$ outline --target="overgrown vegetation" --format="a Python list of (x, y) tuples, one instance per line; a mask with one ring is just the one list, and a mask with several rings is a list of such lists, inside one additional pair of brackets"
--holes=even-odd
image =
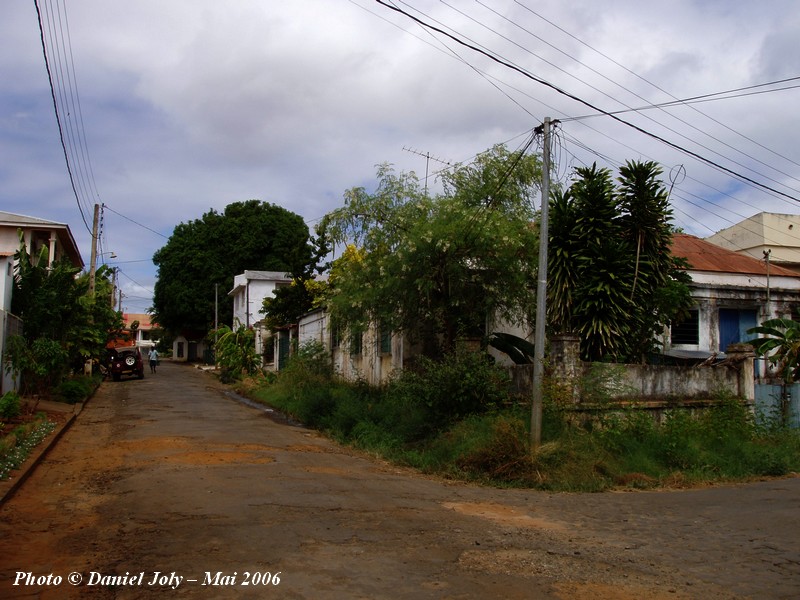
[(250, 375), (256, 372), (258, 368), (258, 358), (255, 352), (255, 334), (253, 330), (241, 325), (234, 330), (224, 324), (216, 330), (212, 330), (209, 334), (209, 339), (215, 339), (214, 346), (216, 361), (221, 370), (221, 379), (225, 384), (240, 379), (244, 375)]
[(30, 255), (21, 237), (20, 246), (15, 256), (14, 287), (12, 297), (12, 313), (20, 317), (24, 323), (22, 333), (8, 337), (3, 367), (21, 382), (21, 394), (48, 397), (71, 373), (80, 372), (88, 359), (100, 356), (110, 335), (114, 336), (121, 330), (122, 322), (120, 313), (114, 310), (111, 303), (113, 292), (110, 269), (104, 265), (96, 270), (94, 281), (94, 291), (90, 291), (90, 275), (81, 272), (66, 260), (59, 260), (50, 264), (47, 246), (36, 256)]
[[(600, 491), (616, 487), (691, 486), (721, 481), (784, 475), (800, 469), (800, 434), (782, 426), (778, 415), (754, 415), (738, 399), (719, 393), (716, 407), (694, 414), (678, 409), (667, 412), (659, 424), (641, 407), (599, 412), (593, 419), (579, 418), (571, 409), (571, 397), (559, 386), (547, 385), (542, 447), (532, 457), (528, 443), (529, 406), (525, 400), (511, 397), (504, 373), (486, 361), (485, 356), (460, 349), (438, 363), (422, 360), (416, 369), (404, 372), (380, 390), (361, 383), (346, 383), (336, 377), (321, 345), (304, 346), (290, 361), (288, 368), (269, 381), (250, 389), (248, 394), (285, 412), (309, 426), (321, 429), (340, 441), (427, 473), (502, 486), (519, 486), (562, 491)], [(607, 397), (606, 387), (616, 385), (612, 377), (594, 375), (577, 385), (601, 405)]]
[(667, 190), (659, 178), (663, 170), (655, 162), (628, 162), (620, 168), (616, 187), (610, 170), (593, 166), (576, 168), (573, 184), (564, 193), (556, 190), (551, 199), (550, 235), (548, 275), (549, 320), (554, 332), (580, 333), (582, 358), (588, 361), (640, 362), (656, 348), (659, 335), (670, 321), (681, 322), (692, 304), (684, 262), (673, 256), (670, 248), (673, 232)]

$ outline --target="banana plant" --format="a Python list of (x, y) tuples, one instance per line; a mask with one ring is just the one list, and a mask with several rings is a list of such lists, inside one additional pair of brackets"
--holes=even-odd
[(764, 356), (774, 365), (778, 367), (777, 372), (787, 384), (800, 379), (800, 322), (784, 318), (776, 318), (765, 321), (759, 326), (749, 329), (746, 333), (753, 334), (758, 334), (762, 336), (748, 341), (754, 348), (755, 352), (760, 356)]

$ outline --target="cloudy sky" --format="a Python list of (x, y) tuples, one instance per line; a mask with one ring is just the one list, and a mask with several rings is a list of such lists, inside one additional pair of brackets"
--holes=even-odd
[[(566, 184), (574, 167), (595, 163), (613, 169), (628, 159), (654, 160), (663, 165), (665, 181), (671, 185), (676, 225), (702, 238), (762, 210), (800, 214), (800, 43), (800, 10), (794, 0), (772, 0), (759, 4), (736, 0), (572, 0), (416, 0), (387, 2), (525, 72), (509, 68), (372, 0), (39, 0), (52, 75), (67, 99), (62, 121), (78, 194), (73, 193), (61, 145), (33, 0), (6, 0), (0, 6), (0, 210), (68, 223), (89, 263), (92, 204), (104, 204), (102, 238), (103, 261), (120, 268), (125, 312), (142, 312), (150, 306), (156, 271), (151, 259), (177, 225), (234, 202), (254, 198), (278, 204), (303, 216), (311, 228), (323, 214), (341, 205), (345, 188), (374, 185), (375, 165), (384, 161), (423, 177), (428, 169), (430, 189), (436, 189), (435, 173), (447, 163), (464, 162), (498, 142), (516, 149), (546, 116), (560, 120), (554, 146), (557, 179)], [(637, 108), (701, 96), (702, 102), (631, 112)], [(596, 112), (590, 105), (612, 113), (647, 133)]]

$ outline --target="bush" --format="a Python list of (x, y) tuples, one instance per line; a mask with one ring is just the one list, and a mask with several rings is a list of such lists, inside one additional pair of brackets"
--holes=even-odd
[(73, 404), (85, 401), (90, 396), (96, 385), (95, 380), (90, 377), (82, 376), (69, 379), (61, 383), (55, 390), (57, 399), (66, 403)]
[(389, 392), (396, 400), (407, 406), (421, 404), (427, 407), (436, 426), (442, 426), (471, 414), (480, 413), (499, 406), (509, 399), (511, 390), (510, 380), (506, 371), (495, 366), (486, 353), (470, 351), (460, 347), (437, 361), (423, 357), (418, 358), (415, 369), (405, 371), (391, 384), (395, 388)]
[(21, 412), (21, 400), (19, 396), (16, 392), (12, 391), (4, 394), (0, 399), (0, 419), (13, 419), (19, 416)]

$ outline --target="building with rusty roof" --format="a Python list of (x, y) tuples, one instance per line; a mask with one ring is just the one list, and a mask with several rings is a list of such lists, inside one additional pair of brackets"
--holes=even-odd
[(695, 304), (688, 319), (682, 323), (673, 325), (667, 335), (665, 348), (669, 354), (707, 356), (724, 353), (729, 344), (746, 341), (752, 337), (747, 330), (771, 318), (793, 318), (800, 314), (800, 274), (787, 268), (721, 247), (709, 241), (687, 234), (675, 234), (672, 249), (674, 255), (686, 259), (689, 265), (688, 272), (692, 281), (690, 285)]

